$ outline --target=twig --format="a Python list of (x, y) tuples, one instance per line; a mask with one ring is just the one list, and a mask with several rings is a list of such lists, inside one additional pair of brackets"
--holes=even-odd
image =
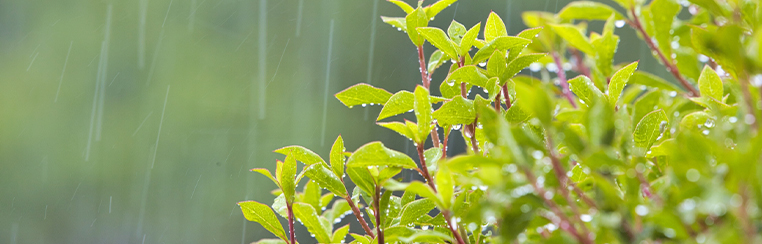
[(590, 69), (585, 65), (584, 60), (580, 53), (577, 49), (570, 48), (569, 50), (576, 60), (576, 66), (575, 64), (576, 71), (588, 77), (592, 77), (590, 71)]
[(294, 204), (288, 204), (287, 202), (288, 219), (289, 225), (290, 239), (291, 244), (296, 244), (296, 240), (294, 228), (294, 216), (292, 206)]
[[(417, 145), (417, 150), (422, 167), (423, 176), (428, 184), (434, 192), (437, 192), (436, 184), (435, 186), (433, 179), (429, 173), (426, 165), (425, 158), (423, 152), (423, 143)], [(451, 218), (450, 214), (448, 210), (442, 210), (443, 217), (444, 217), (446, 222), (454, 237), (455, 237), (459, 244), (465, 244), (460, 236), (460, 235), (451, 222)], [(384, 242), (379, 241), (380, 244)]]
[(380, 185), (376, 184), (375, 188), (374, 201), (373, 206), (374, 204), (374, 214), (376, 221), (376, 229), (377, 233), (378, 243), (385, 243), (384, 238), (384, 237), (380, 216), (381, 216), (380, 209)]
[(373, 238), (375, 238), (375, 235), (363, 217), (362, 214), (351, 198), (349, 194), (348, 193), (346, 197), (345, 195), (345, 200), (347, 201), (359, 223), (360, 223), (365, 232)]
[(577, 106), (571, 93), (567, 81), (566, 77), (565, 72), (563, 69), (561, 60), (558, 52), (554, 52), (553, 51), (552, 56), (557, 67), (556, 71), (559, 82), (562, 88), (562, 92), (563, 94), (572, 106), (573, 108), (577, 108)]
[(420, 67), (420, 71), (422, 78), (422, 83), (425, 88), (429, 89), (430, 85), (430, 78), (427, 74), (427, 69), (426, 67), (423, 46), (419, 46), (417, 47), (419, 62)]
[[(569, 182), (569, 180), (553, 148), (553, 142), (550, 136), (547, 136), (546, 140), (547, 144), (546, 144), (551, 160), (553, 166), (553, 170), (557, 179), (561, 183), (560, 190), (563, 196), (567, 202), (573, 213), (576, 220), (581, 220), (579, 210), (576, 202), (570, 197), (569, 190), (565, 184)], [(589, 236), (588, 231), (584, 223), (580, 223), (580, 225), (582, 232), (585, 236)]]
[(502, 92), (504, 97), (506, 106), (506, 110), (511, 108), (511, 102), (509, 94), (507, 87), (507, 83), (505, 84), (504, 84), (502, 88)]
[(667, 58), (664, 54), (656, 45), (651, 38), (646, 32), (642, 25), (638, 16), (634, 8), (630, 8), (630, 12), (634, 20), (628, 22), (636, 31), (640, 33), (646, 43), (652, 51), (657, 53), (657, 55), (662, 63), (667, 66), (668, 71), (680, 82), (682, 86), (688, 90), (689, 95), (694, 97), (699, 95), (699, 93), (680, 73), (677, 67), (671, 60)]
[[(593, 242), (587, 237), (582, 236), (576, 229), (571, 222), (567, 219), (566, 215), (562, 212), (556, 203), (545, 197), (546, 191), (541, 187), (537, 183), (536, 178), (529, 168), (523, 167), (523, 170), (528, 179), (535, 190), (540, 197), (551, 210), (560, 219), (560, 223), (554, 223), (558, 226), (563, 230), (568, 232), (574, 236), (578, 241), (584, 244), (593, 244)], [(549, 218), (549, 220), (553, 220)]]

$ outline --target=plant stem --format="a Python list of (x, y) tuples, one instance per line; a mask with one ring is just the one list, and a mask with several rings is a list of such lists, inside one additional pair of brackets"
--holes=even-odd
[(375, 238), (375, 235), (363, 217), (362, 214), (359, 209), (351, 198), (349, 194), (343, 198), (347, 201), (359, 223), (360, 223), (365, 232), (373, 238)]
[(421, 143), (417, 145), (417, 150), (419, 158), (421, 165), (423, 176), (427, 182), (427, 183), (436, 193), (436, 187), (430, 174), (427, 167), (424, 155), (424, 147), (423, 143)]
[(453, 223), (452, 220), (451, 213), (448, 211), (442, 211), (443, 216), (449, 228), (456, 240), (458, 244), (465, 244), (465, 243), (458, 230), (457, 230), (453, 227), (458, 223)]
[(580, 243), (587, 244), (594, 244), (588, 237), (580, 235), (570, 221), (568, 220), (566, 216), (560, 209), (556, 203), (545, 197), (546, 191), (537, 184), (537, 180), (533, 173), (528, 168), (524, 167), (523, 170), (528, 179), (535, 190), (539, 196), (551, 210), (560, 220), (560, 223), (555, 223), (557, 226), (573, 235)]
[(438, 147), (442, 146), (440, 144), (439, 136), (437, 130), (436, 124), (435, 124), (431, 131), (432, 141), (434, 147)]
[(448, 127), (449, 128), (445, 128), (444, 127), (445, 131), (442, 144), (442, 156), (441, 158), (442, 160), (446, 159), (447, 155), (447, 147), (449, 135), (450, 128)]
[(424, 52), (423, 50), (423, 46), (417, 46), (418, 56), (419, 59), (420, 71), (422, 79), (422, 83), (425, 88), (429, 89), (430, 85), (430, 78), (429, 78), (425, 62)]
[(554, 52), (553, 51), (552, 56), (557, 67), (556, 71), (559, 82), (562, 88), (562, 92), (563, 94), (572, 106), (573, 108), (577, 108), (576, 102), (575, 102), (573, 97), (569, 89), (569, 85), (568, 85), (566, 77), (565, 72), (563, 69), (561, 60), (558, 52)]
[(384, 238), (383, 230), (381, 226), (381, 222), (380, 215), (381, 217), (380, 208), (380, 187), (377, 183), (375, 187), (374, 203), (373, 202), (374, 208), (374, 214), (376, 221), (376, 229), (377, 233), (378, 243), (385, 243)]
[(296, 244), (296, 241), (294, 227), (294, 216), (292, 206), (294, 204), (287, 204), (288, 218), (289, 229), (290, 235), (290, 240), (291, 244)]
[[(571, 209), (574, 216), (577, 221), (581, 220), (579, 210), (577, 205), (575, 201), (571, 198), (567, 184), (569, 181), (564, 169), (553, 148), (553, 142), (551, 137), (547, 135), (546, 142), (547, 142), (546, 147), (547, 146), (553, 167), (554, 172), (556, 177), (561, 184), (560, 189), (562, 195)], [(589, 236), (588, 231), (584, 223), (580, 222), (580, 226), (582, 230), (582, 234), (585, 236)]]
[(584, 60), (581, 55), (579, 51), (576, 49), (570, 48), (569, 50), (576, 60), (576, 70), (580, 73), (588, 77), (592, 77), (590, 71), (590, 69), (585, 65)]
[(500, 99), (501, 91), (498, 91), (495, 98), (494, 103), (494, 108), (496, 111), (496, 112), (500, 113), (502, 107)]
[(507, 87), (507, 83), (503, 85), (502, 90), (503, 96), (505, 100), (506, 108), (506, 110), (511, 108), (511, 102), (509, 94)]
[(656, 45), (653, 41), (651, 37), (647, 34), (641, 23), (639, 18), (634, 8), (630, 8), (630, 12), (634, 20), (628, 22), (636, 31), (640, 33), (646, 43), (653, 52), (656, 52), (658, 57), (663, 64), (667, 66), (668, 71), (679, 81), (684, 88), (688, 91), (689, 95), (694, 97), (699, 95), (699, 93), (680, 73), (677, 67), (671, 60), (667, 58), (664, 54)]

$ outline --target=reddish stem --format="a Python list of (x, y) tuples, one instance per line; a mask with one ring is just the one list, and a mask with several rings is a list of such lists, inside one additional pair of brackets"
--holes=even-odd
[(576, 70), (580, 73), (588, 77), (592, 77), (590, 71), (590, 69), (584, 64), (584, 60), (580, 53), (577, 49), (569, 49), (569, 50), (576, 60)]
[(556, 71), (559, 82), (562, 87), (562, 92), (572, 106), (573, 108), (577, 108), (576, 102), (575, 102), (573, 97), (569, 89), (569, 85), (568, 85), (566, 77), (565, 72), (563, 69), (561, 60), (559, 54), (556, 52), (552, 52), (552, 56), (557, 67)]
[(423, 46), (419, 46), (417, 47), (419, 62), (420, 67), (420, 71), (422, 78), (422, 83), (424, 87), (428, 89), (430, 86), (430, 78), (429, 78), (425, 62), (424, 52), (423, 50)]
[(676, 65), (669, 59), (665, 56), (663, 52), (659, 49), (653, 41), (651, 37), (647, 34), (641, 23), (639, 18), (634, 8), (631, 8), (630, 11), (633, 17), (633, 21), (628, 22), (635, 30), (641, 34), (644, 40), (649, 47), (652, 51), (656, 52), (658, 57), (663, 64), (667, 66), (668, 71), (679, 81), (684, 88), (688, 91), (689, 95), (694, 97), (699, 95), (699, 92), (680, 74), (678, 69)]
[[(547, 145), (546, 145), (550, 155), (551, 161), (555, 175), (557, 179), (561, 184), (559, 188), (562, 195), (571, 209), (573, 214), (574, 214), (575, 220), (580, 220), (580, 213), (576, 202), (572, 199), (566, 184), (570, 181), (567, 176), (564, 169), (553, 148), (553, 141), (549, 135), (546, 139)], [(584, 223), (579, 223), (582, 230), (582, 234), (585, 236), (589, 236), (587, 233), (588, 231)]]
[(375, 187), (374, 202), (374, 214), (376, 221), (376, 229), (377, 233), (378, 243), (385, 243), (384, 238), (383, 230), (381, 226), (381, 222), (380, 215), (381, 217), (380, 208), (380, 187), (377, 183)]
[(373, 238), (375, 238), (375, 235), (363, 217), (362, 214), (359, 209), (351, 198), (349, 194), (348, 194), (343, 198), (347, 201), (359, 223), (360, 223), (365, 232)]
[(502, 92), (498, 91), (495, 98), (494, 103), (494, 108), (499, 114), (501, 111), (501, 107), (502, 109), (500, 97), (501, 93)]
[(562, 212), (557, 204), (549, 199), (545, 198), (546, 191), (537, 184), (536, 178), (529, 168), (525, 167), (523, 170), (528, 179), (535, 190), (539, 196), (551, 210), (560, 220), (560, 223), (555, 223), (557, 226), (573, 235), (580, 243), (587, 244), (593, 244), (593, 241), (589, 238), (582, 235), (574, 228), (573, 224), (568, 220), (566, 215)]
[(426, 179), (428, 185), (436, 192), (436, 187), (430, 174), (427, 167), (424, 155), (424, 147), (423, 143), (417, 145), (417, 150), (419, 158), (421, 165), (422, 173), (423, 177)]
[(502, 88), (502, 92), (504, 97), (506, 106), (506, 110), (511, 108), (511, 102), (509, 94), (507, 87), (507, 83), (505, 84), (504, 84)]
[(461, 236), (459, 231), (454, 228), (455, 225), (452, 222), (452, 218), (450, 212), (451, 211), (443, 211), (442, 213), (448, 226), (448, 227), (453, 234), (457, 242), (457, 243), (461, 244), (465, 244), (465, 243)]
[(294, 216), (292, 206), (292, 204), (287, 204), (288, 220), (290, 236), (290, 243), (292, 244), (296, 244), (296, 241), (294, 227)]
[(432, 139), (432, 143), (434, 147), (440, 147), (440, 143), (439, 136), (437, 130), (436, 123), (432, 129), (431, 133)]
[(442, 155), (441, 159), (443, 160), (446, 159), (447, 155), (447, 147), (449, 135), (449, 128), (447, 128), (444, 135), (442, 145)]

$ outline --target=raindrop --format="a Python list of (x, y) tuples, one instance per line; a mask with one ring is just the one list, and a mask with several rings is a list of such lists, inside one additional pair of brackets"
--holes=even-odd
[(738, 120), (738, 118), (734, 116), (733, 117), (729, 117), (728, 120), (729, 122), (733, 124), (734, 122), (735, 124)]
[(669, 94), (670, 97), (676, 97), (677, 93), (676, 91), (671, 91)]
[(532, 153), (532, 157), (539, 160), (540, 159), (545, 156), (544, 155), (543, 152), (538, 150), (536, 150)]
[(698, 60), (703, 63), (705, 63), (709, 61), (709, 57), (706, 56), (702, 54), (699, 54), (698, 56)]
[(368, 105), (366, 104), (361, 104), (362, 107), (366, 107)]
[(592, 220), (592, 216), (587, 214), (582, 214), (580, 217), (580, 219), (584, 222), (590, 222)]
[(529, 65), (529, 67), (530, 71), (535, 72), (539, 72), (541, 70), (542, 66), (542, 64), (538, 63), (533, 63)]
[(754, 123), (756, 119), (754, 115), (752, 114), (746, 114), (744, 119), (745, 123), (750, 125)]
[(554, 72), (558, 71), (558, 66), (554, 63), (549, 63), (546, 65), (546, 69), (550, 72)]
[(644, 216), (648, 214), (649, 210), (646, 206), (642, 205), (637, 205), (635, 209), (637, 215), (642, 216)]
[(704, 127), (705, 126), (708, 128), (713, 128), (715, 124), (714, 121), (714, 120), (709, 119), (704, 123)]
[(623, 20), (618, 20), (616, 21), (615, 22), (615, 26), (616, 28), (620, 28), (624, 27), (625, 23), (625, 21)]
[(426, 230), (429, 229), (429, 226), (422, 226), (421, 228), (422, 230)]
[(398, 31), (402, 31), (402, 29), (398, 27), (397, 29)]
[[(680, 47), (679, 42), (675, 41), (672, 41), (671, 43), (671, 47), (674, 49), (678, 49)], [(672, 56), (674, 58), (676, 58), (677, 54), (676, 56), (676, 53), (673, 53)]]
[(762, 75), (758, 74), (751, 77), (751, 82), (752, 86), (757, 87), (758, 87), (762, 86)]
[(664, 231), (664, 235), (669, 238), (674, 238), (676, 235), (675, 230), (671, 228), (666, 228)]
[(686, 173), (686, 177), (689, 181), (693, 182), (697, 182), (700, 178), (700, 174), (698, 170), (691, 168)]

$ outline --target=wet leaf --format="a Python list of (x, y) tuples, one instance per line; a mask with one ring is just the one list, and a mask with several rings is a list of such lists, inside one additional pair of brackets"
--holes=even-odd
[(636, 70), (638, 65), (638, 60), (624, 67), (619, 70), (612, 76), (608, 89), (608, 96), (610, 104), (616, 106), (620, 96), (624, 87), (627, 83), (635, 70)]
[(551, 25), (553, 31), (565, 40), (572, 46), (590, 56), (595, 56), (595, 50), (586, 36), (579, 27), (569, 24), (561, 24), (559, 25)]
[(476, 116), (472, 101), (465, 99), (459, 96), (455, 96), (451, 101), (445, 103), (437, 110), (433, 114), (433, 118), (441, 125), (469, 124), (473, 122)]
[(327, 230), (325, 228), (321, 222), (320, 218), (315, 209), (311, 205), (304, 203), (294, 203), (293, 207), (292, 205), (294, 215), (307, 229), (311, 234), (315, 236), (316, 240), (320, 243), (328, 243), (332, 242), (329, 235), (332, 234)]
[(476, 66), (472, 65), (468, 65), (457, 69), (448, 76), (445, 80), (446, 83), (464, 82), (469, 84), (478, 86), (485, 87), (488, 79), (485, 75), (480, 72)]
[(347, 167), (356, 167), (379, 166), (392, 166), (412, 169), (417, 167), (413, 160), (405, 154), (387, 148), (380, 142), (371, 142), (360, 147), (351, 155), (347, 161)]
[(569, 80), (568, 81), (570, 90), (580, 98), (586, 104), (593, 104), (593, 102), (598, 100), (604, 97), (603, 93), (596, 87), (589, 78), (583, 75), (581, 75)]
[(500, 36), (489, 42), (476, 53), (472, 59), (472, 63), (482, 62), (491, 56), (495, 50), (507, 50), (515, 47), (519, 47), (524, 46), (532, 42), (528, 39), (518, 37), (508, 36)]
[(433, 127), (432, 122), (433, 119), (432, 114), (432, 108), (428, 89), (424, 88), (424, 87), (420, 85), (416, 87), (414, 95), (415, 98), (414, 103), (414, 109), (415, 115), (417, 119), (418, 129), (417, 137), (415, 141), (418, 143), (423, 143), (427, 138), (430, 132)]
[(415, 97), (413, 93), (404, 90), (399, 92), (398, 92), (391, 96), (388, 101), (384, 106), (381, 111), (376, 121), (397, 115), (413, 110), (414, 107)]
[(331, 168), (334, 174), (340, 178), (343, 178), (344, 173), (345, 161), (345, 157), (343, 154), (345, 150), (344, 142), (341, 136), (338, 136), (333, 145), (330, 152), (329, 159), (331, 164)]
[(715, 99), (722, 102), (723, 92), (723, 84), (721, 79), (713, 69), (708, 66), (705, 66), (700, 75), (698, 82), (701, 97), (710, 97)]
[(505, 81), (514, 77), (514, 76), (533, 63), (546, 56), (546, 54), (526, 54), (517, 57), (511, 61), (508, 65), (506, 70), (501, 76), (501, 81)]
[(404, 1), (396, 0), (387, 0), (392, 3), (393, 3), (399, 7), (407, 14), (409, 14), (414, 11), (414, 8), (405, 2)]
[(499, 37), (508, 36), (505, 25), (500, 17), (494, 12), (490, 12), (485, 25), (485, 29), (484, 33), (485, 41), (490, 42)]
[(405, 226), (414, 222), (423, 215), (427, 215), (430, 211), (434, 209), (436, 206), (432, 200), (426, 199), (420, 199), (411, 202), (403, 207), (400, 223), (401, 226)]
[(434, 46), (446, 54), (451, 57), (458, 57), (458, 54), (455, 43), (449, 39), (445, 32), (438, 28), (434, 27), (419, 27), (417, 29), (418, 33), (431, 43)]
[(314, 164), (307, 167), (305, 171), (305, 175), (309, 178), (316, 182), (320, 187), (328, 190), (340, 197), (344, 197), (347, 195), (347, 191), (343, 183), (338, 176), (333, 173), (325, 164)]
[(482, 23), (478, 23), (475, 25), (465, 33), (460, 43), (459, 49), (459, 53), (457, 53), (461, 56), (465, 56), (473, 45), (474, 41), (477, 37), (480, 30), (481, 24)]
[(284, 230), (271, 208), (266, 205), (259, 203), (255, 201), (244, 201), (238, 203), (242, 210), (244, 216), (247, 220), (256, 222), (260, 224), (267, 230), (283, 240), (288, 242), (288, 239)]
[(380, 104), (382, 105), (386, 103), (392, 95), (392, 94), (387, 91), (383, 89), (374, 87), (365, 83), (361, 83), (350, 87), (336, 94), (335, 97), (339, 100), (346, 106), (350, 108), (357, 105), (368, 104)]
[(405, 18), (407, 32), (411, 41), (412, 41), (414, 45), (418, 46), (422, 46), (425, 40), (422, 36), (419, 35), (417, 31), (414, 31), (419, 27), (427, 27), (429, 19), (426, 15), (425, 11), (420, 7), (409, 13)]
[(622, 20), (626, 19), (623, 15), (611, 7), (603, 3), (588, 1), (574, 1), (569, 4), (559, 11), (558, 16), (563, 19), (567, 19), (571, 20), (575, 19), (596, 20), (606, 20), (613, 14), (615, 15), (617, 20)]
[(643, 118), (637, 125), (633, 134), (633, 137), (635, 142), (635, 146), (639, 148), (646, 149), (642, 152), (646, 152), (657, 139), (662, 132), (661, 130), (668, 122), (668, 118), (665, 112), (661, 109), (652, 112), (643, 117)]
[(301, 162), (307, 165), (311, 165), (317, 163), (325, 163), (325, 161), (317, 154), (309, 149), (301, 146), (294, 145), (292, 146), (288, 146), (275, 150), (274, 152), (284, 155), (288, 156), (289, 154), (293, 152), (293, 156), (296, 160)]

